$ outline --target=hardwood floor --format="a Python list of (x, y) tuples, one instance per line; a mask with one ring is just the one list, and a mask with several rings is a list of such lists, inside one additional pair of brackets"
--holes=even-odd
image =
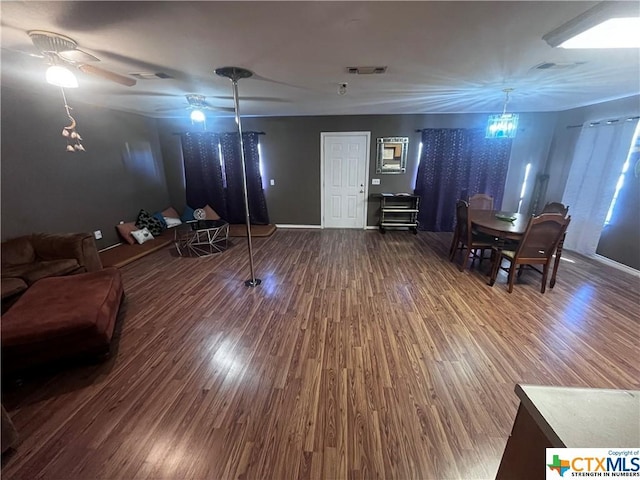
[(4, 385), (3, 401), (23, 439), (14, 452), (3, 458), (3, 479), (224, 479), (329, 479), (340, 478), (435, 479), (490, 479), (495, 475), (517, 408), (514, 383), (637, 389), (640, 385), (639, 311), (640, 299), (638, 278), (565, 251), (556, 287), (539, 294), (540, 275), (527, 271), (509, 295), (502, 272), (493, 288), (477, 269), (461, 273), (447, 258), (450, 234), (332, 230), (314, 231), (279, 230), (271, 237), (253, 239), (256, 274), (264, 283), (253, 290), (242, 285), (250, 275), (244, 239), (235, 239), (227, 252), (204, 258), (177, 258), (167, 248), (123, 268), (126, 301), (113, 357), (107, 363), (69, 368), (44, 377), (27, 379), (20, 385)]

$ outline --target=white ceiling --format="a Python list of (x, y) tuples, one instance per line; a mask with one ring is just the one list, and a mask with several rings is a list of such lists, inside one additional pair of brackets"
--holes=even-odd
[[(233, 106), (231, 81), (213, 75), (214, 68), (232, 65), (251, 69), (257, 76), (239, 81), (241, 114), (265, 116), (482, 112), (501, 112), (505, 87), (514, 88), (508, 110), (514, 112), (558, 111), (638, 94), (640, 90), (640, 57), (638, 49), (602, 50), (566, 50), (549, 47), (542, 36), (594, 6), (597, 2), (520, 2), (395, 1), (385, 2), (265, 2), (93, 2), (2, 2), (2, 84), (33, 91), (53, 87), (44, 83), (45, 61), (19, 52), (36, 52), (26, 32), (34, 29), (52, 31), (72, 37), (82, 49), (100, 58), (99, 66), (125, 75), (134, 72), (165, 72), (174, 78), (163, 80), (141, 80), (130, 88), (77, 72), (80, 88), (67, 94), (74, 100), (155, 117), (185, 116), (185, 93), (204, 94), (213, 106), (229, 108)], [(348, 75), (345, 66), (388, 66), (386, 75)], [(532, 68), (544, 62), (580, 63), (572, 68), (541, 70)], [(348, 94), (339, 97), (337, 90), (340, 82), (348, 82)]]

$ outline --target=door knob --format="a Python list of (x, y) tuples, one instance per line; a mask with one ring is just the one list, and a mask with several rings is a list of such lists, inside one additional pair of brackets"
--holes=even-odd
[(364, 190), (360, 190), (360, 193), (364, 193)]

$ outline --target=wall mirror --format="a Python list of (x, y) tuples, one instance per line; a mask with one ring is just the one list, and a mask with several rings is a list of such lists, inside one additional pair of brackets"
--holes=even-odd
[(384, 137), (377, 139), (377, 164), (376, 173), (381, 174), (400, 174), (406, 172), (407, 156), (407, 152), (409, 137)]

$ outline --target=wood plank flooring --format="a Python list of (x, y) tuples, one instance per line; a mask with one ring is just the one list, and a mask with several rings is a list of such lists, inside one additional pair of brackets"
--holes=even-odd
[(540, 275), (527, 271), (509, 295), (502, 272), (494, 288), (486, 285), (486, 278), (478, 269), (461, 273), (447, 258), (450, 234), (329, 230), (279, 230), (271, 237), (253, 239), (256, 273), (263, 285), (252, 289), (242, 284), (250, 276), (244, 239), (235, 239), (227, 252), (204, 258), (179, 258), (166, 248), (121, 269), (127, 297), (113, 357), (107, 363), (78, 366), (3, 387), (3, 401), (23, 439), (14, 452), (3, 458), (2, 479), (374, 479), (493, 479), (516, 413), (515, 383), (636, 389), (640, 388), (639, 279), (566, 251), (555, 289), (539, 294)]

